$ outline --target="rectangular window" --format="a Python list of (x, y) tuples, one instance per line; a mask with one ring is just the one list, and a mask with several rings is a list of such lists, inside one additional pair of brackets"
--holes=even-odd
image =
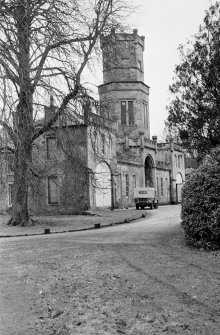
[(7, 159), (7, 174), (12, 175), (13, 173), (13, 156), (10, 154), (8, 154)]
[(147, 109), (147, 105), (145, 102), (143, 105), (143, 117), (144, 125), (148, 125), (148, 120)]
[(121, 101), (121, 123), (122, 125), (126, 125), (127, 123), (126, 118), (127, 120), (126, 113), (126, 101)]
[(168, 180), (169, 179), (165, 178), (165, 196), (168, 197)]
[(163, 182), (163, 178), (161, 178), (161, 194), (162, 198), (164, 195), (164, 191)]
[(157, 184), (157, 195), (159, 198), (159, 182), (158, 177), (156, 178)]
[(181, 156), (179, 154), (178, 159), (178, 168), (181, 168)]
[(101, 134), (101, 142), (102, 154), (105, 154), (105, 135), (103, 134)]
[(134, 102), (132, 101), (121, 101), (121, 124), (123, 125), (130, 124), (128, 125), (133, 125), (134, 123)]
[(128, 111), (129, 121), (129, 125), (133, 125), (134, 123), (134, 114), (133, 101), (128, 101)]
[(132, 180), (132, 182), (133, 192), (136, 187), (136, 175), (133, 175)]
[(120, 173), (117, 177), (117, 190), (118, 198), (122, 199), (121, 198), (121, 186), (122, 178), (121, 180), (121, 175)]
[(110, 158), (112, 154), (112, 139), (109, 135), (109, 143), (108, 154)]
[(125, 175), (126, 189), (126, 196), (128, 199), (129, 195), (129, 175), (127, 174)]
[(48, 160), (50, 160), (55, 159), (56, 155), (56, 149), (57, 145), (56, 141), (56, 137), (52, 136), (54, 137), (50, 136), (52, 137), (46, 137), (46, 156)]
[(13, 194), (13, 184), (11, 183), (9, 184), (8, 185), (8, 204), (10, 208), (12, 206)]
[(53, 176), (48, 178), (48, 204), (58, 204), (58, 180), (57, 176)]

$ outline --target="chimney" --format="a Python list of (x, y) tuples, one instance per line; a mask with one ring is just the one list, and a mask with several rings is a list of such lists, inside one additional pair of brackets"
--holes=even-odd
[(152, 139), (155, 144), (155, 148), (157, 152), (157, 136), (155, 135), (151, 137), (153, 138)]
[(50, 97), (50, 104), (48, 108), (46, 105), (44, 109), (45, 113), (45, 122), (48, 122), (53, 116), (55, 112), (56, 108), (54, 104), (54, 98), (52, 94)]

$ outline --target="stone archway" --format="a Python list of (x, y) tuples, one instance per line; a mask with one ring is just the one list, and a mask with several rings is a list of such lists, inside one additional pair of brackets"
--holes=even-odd
[(145, 187), (154, 187), (154, 176), (153, 165), (153, 161), (152, 157), (148, 155), (145, 160), (144, 170), (145, 176)]
[(176, 195), (177, 203), (180, 203), (181, 201), (181, 193), (183, 185), (183, 179), (181, 173), (178, 173), (176, 177)]
[(109, 166), (106, 162), (101, 162), (103, 163), (98, 164), (95, 171), (95, 195), (96, 207), (101, 207), (99, 208), (106, 207), (111, 207), (112, 192), (111, 179), (111, 170)]

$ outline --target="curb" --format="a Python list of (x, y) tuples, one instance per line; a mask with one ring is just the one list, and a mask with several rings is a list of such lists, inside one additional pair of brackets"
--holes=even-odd
[[(0, 238), (8, 238), (19, 237), (38, 236), (47, 235), (62, 234), (72, 232), (77, 232), (91, 230), (97, 230), (97, 227), (95, 227), (95, 223), (93, 227), (82, 228), (78, 229), (72, 229), (61, 231), (55, 231), (47, 233), (44, 232), (40, 233), (32, 233), (13, 235), (9, 235), (11, 234), (5, 235), (0, 235)], [(144, 217), (143, 214), (142, 212), (142, 215), (140, 217), (131, 219), (124, 219), (124, 221), (117, 222), (108, 224), (104, 226), (103, 227), (100, 223), (99, 229), (116, 225), (127, 224), (133, 221), (138, 220), (142, 218), (146, 217), (146, 213)]]

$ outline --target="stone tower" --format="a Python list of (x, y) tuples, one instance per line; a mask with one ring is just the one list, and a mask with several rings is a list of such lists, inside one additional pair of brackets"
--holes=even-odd
[(103, 54), (103, 84), (99, 86), (99, 91), (101, 106), (101, 113), (113, 119), (118, 125), (118, 137), (128, 136), (131, 138), (140, 138), (140, 134), (150, 140), (149, 106), (149, 87), (144, 82), (144, 65), (143, 60), (144, 44), (145, 40), (143, 36), (138, 36), (138, 32), (135, 28), (131, 34), (126, 33), (122, 34), (118, 34), (113, 30), (110, 35), (102, 38), (101, 43)]

